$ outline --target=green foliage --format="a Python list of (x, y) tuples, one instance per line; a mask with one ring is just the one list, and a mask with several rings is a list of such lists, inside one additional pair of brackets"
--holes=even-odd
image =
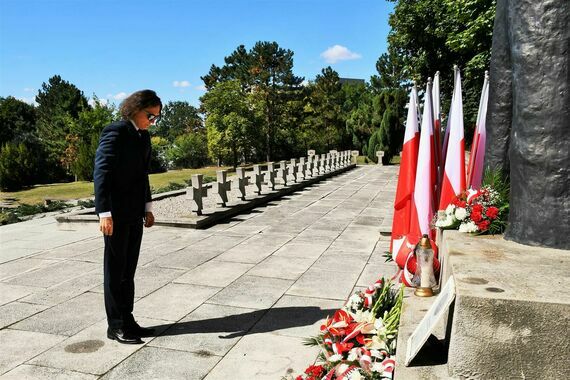
[(166, 171), (168, 167), (168, 161), (167, 152), (171, 145), (165, 138), (157, 136), (153, 136), (151, 139), (151, 152), (150, 173), (161, 173)]
[[(232, 139), (229, 139), (225, 132), (230, 124), (243, 129), (247, 124), (254, 133), (250, 136), (251, 146), (247, 149), (241, 147), (242, 153), (246, 155), (250, 152), (259, 159), (263, 150), (267, 161), (282, 154), (281, 148), (289, 146), (296, 141), (296, 136), (290, 130), (298, 125), (296, 116), (301, 108), (296, 102), (302, 94), (301, 83), (304, 78), (295, 76), (292, 71), (293, 65), (293, 51), (281, 48), (276, 42), (266, 42), (258, 41), (248, 52), (242, 44), (231, 54), (225, 58), (225, 64), (222, 68), (212, 65), (209, 73), (202, 78), (209, 91), (202, 99), (202, 107), (207, 116), (206, 123), (208, 138), (213, 137), (214, 141), (209, 144), (210, 154), (220, 162), (227, 158), (228, 151), (235, 167), (239, 158), (240, 148), (236, 139), (239, 131), (234, 131)], [(237, 112), (234, 108), (216, 107), (209, 94), (221, 83), (235, 81), (247, 97), (249, 113)], [(233, 94), (236, 89), (221, 87), (226, 90)], [(223, 118), (233, 112), (237, 113), (228, 119)], [(212, 120), (208, 121), (209, 114), (216, 114)], [(241, 108), (239, 100), (236, 105)], [(218, 93), (215, 98), (222, 97)]]
[(163, 138), (172, 143), (179, 136), (188, 133), (196, 132), (203, 128), (203, 121), (198, 113), (198, 109), (185, 101), (170, 101), (162, 109), (162, 116), (159, 122), (150, 130), (152, 135)]
[(505, 173), (498, 169), (494, 169), (486, 168), (482, 180), (482, 186), (488, 186), (497, 192), (498, 197), (497, 206), (499, 210), (498, 220), (491, 224), (489, 228), (489, 233), (494, 234), (500, 234), (504, 232), (508, 224), (510, 193), (510, 179)]
[(64, 157), (67, 146), (66, 139), (69, 135), (76, 135), (77, 121), (81, 112), (90, 108), (84, 95), (76, 86), (62, 79), (58, 74), (49, 79), (47, 83), (44, 82), (36, 97), (38, 121), (37, 123), (38, 133), (47, 155), (45, 158), (56, 170), (52, 171), (52, 180), (56, 180), (64, 178), (64, 173), (69, 170), (69, 163), (65, 161)]
[(92, 208), (95, 207), (95, 203), (93, 199), (89, 199), (85, 200), (79, 200), (77, 201), (77, 205), (84, 209), (88, 208)]
[(0, 188), (4, 191), (16, 191), (33, 184), (37, 166), (38, 157), (34, 155), (32, 151), (23, 143), (16, 144), (12, 143), (5, 143), (0, 150)]
[(183, 189), (187, 187), (187, 185), (183, 183), (175, 182), (169, 182), (168, 185), (161, 187), (156, 189), (152, 188), (151, 191), (153, 194), (157, 194), (167, 192)]
[(166, 152), (166, 158), (168, 161), (170, 166), (174, 168), (200, 168), (208, 163), (207, 145), (206, 136), (203, 132), (196, 132), (182, 135), (177, 137), (171, 147)]
[(0, 147), (8, 142), (25, 143), (35, 138), (36, 130), (36, 111), (34, 107), (11, 96), (4, 98), (0, 97)]
[(60, 210), (65, 209), (71, 207), (71, 205), (63, 201), (53, 201), (49, 202), (45, 202), (48, 204), (23, 204), (14, 209), (4, 211), (0, 213), (0, 225), (15, 223), (19, 222), (25, 219), (25, 217), (35, 215), (41, 213), (51, 212)]

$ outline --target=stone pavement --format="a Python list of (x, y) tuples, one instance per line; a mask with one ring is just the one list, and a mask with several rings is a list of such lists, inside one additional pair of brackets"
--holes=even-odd
[(145, 345), (122, 345), (107, 339), (102, 287), (103, 240), (95, 224), (73, 226), (74, 231), (62, 231), (52, 217), (0, 227), (0, 379), (245, 379), (277, 379), (302, 372), (317, 356), (318, 348), (303, 346), (303, 339), (316, 334), (324, 317), (333, 313), (354, 290), (369, 285), (382, 275), (389, 276), (395, 272), (394, 264), (385, 264), (383, 253), (388, 250), (389, 238), (378, 233), (391, 230), (391, 212), (398, 167), (364, 166), (335, 177), (206, 230), (155, 227), (145, 230), (136, 279), (135, 318), (144, 326), (155, 326), (160, 332), (158, 337), (144, 339)]

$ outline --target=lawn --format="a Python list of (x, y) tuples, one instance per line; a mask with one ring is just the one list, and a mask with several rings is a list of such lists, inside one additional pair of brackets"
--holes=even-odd
[[(93, 182), (79, 181), (78, 182), (41, 185), (34, 186), (33, 188), (15, 192), (0, 192), (0, 200), (13, 199), (19, 204), (32, 204), (43, 203), (45, 199), (67, 200), (76, 199), (88, 198), (93, 196)], [(178, 183), (182, 183), (191, 178), (191, 174), (202, 174), (215, 177), (216, 170), (225, 169), (229, 169), (226, 167), (204, 167), (206, 168), (193, 169), (172, 170), (164, 173), (150, 174), (150, 184), (155, 189), (166, 187), (170, 182)]]

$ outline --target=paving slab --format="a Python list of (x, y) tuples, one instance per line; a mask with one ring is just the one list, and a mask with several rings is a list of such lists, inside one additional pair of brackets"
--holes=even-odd
[(222, 288), (202, 286), (187, 284), (179, 284), (169, 283), (160, 289), (136, 302), (134, 306), (134, 315), (148, 318), (152, 318), (170, 321), (177, 321), (195, 309), (208, 299), (221, 290)]
[(201, 306), (175, 324), (171, 325), (166, 331), (149, 343), (149, 346), (167, 348), (204, 354), (223, 356), (237, 343), (242, 336), (246, 335), (251, 328), (268, 311), (222, 305), (206, 304)]
[(55, 380), (96, 380), (98, 376), (86, 374), (75, 371), (71, 371), (40, 366), (23, 364), (17, 367), (1, 376), (0, 379), (5, 380), (42, 380), (46, 379)]
[[(79, 277), (77, 277), (41, 291), (36, 292), (20, 300), (24, 302), (49, 306), (53, 306), (66, 301), (98, 286), (103, 282), (103, 273), (89, 273)], [(99, 272), (97, 269), (95, 272)]]
[(286, 295), (293, 295), (320, 298), (343, 300), (347, 299), (359, 275), (358, 273), (348, 273), (340, 271), (334, 271), (315, 269), (311, 268), (300, 277), (291, 288), (287, 291)]
[(324, 252), (321, 256), (311, 267), (311, 269), (336, 271), (334, 272), (342, 271), (346, 273), (354, 273), (360, 275), (368, 260), (368, 255), (353, 255), (352, 252), (346, 252), (336, 251), (331, 249)]
[[(121, 362), (137, 351), (141, 349), (144, 345), (127, 345), (119, 343), (106, 337), (107, 324), (106, 320), (102, 320), (77, 334), (63, 341), (29, 361), (30, 364), (39, 365), (46, 367), (68, 370), (78, 371), (84, 373), (99, 375), (104, 374)], [(142, 326), (161, 326), (161, 321), (143, 318), (139, 318), (138, 321)], [(145, 338), (144, 341), (148, 342), (151, 338)], [(162, 327), (159, 331), (165, 330)]]
[(253, 264), (240, 263), (212, 260), (201, 265), (174, 280), (175, 283), (182, 283), (208, 286), (225, 287), (241, 276), (254, 266)]
[(244, 336), (217, 365), (206, 375), (205, 380), (245, 379), (270, 380), (280, 379), (284, 376), (300, 373), (311, 363), (315, 361), (319, 348), (304, 346), (301, 338), (285, 336), (267, 333)]
[(188, 247), (183, 249), (182, 249), (157, 258), (151, 262), (151, 265), (157, 266), (165, 268), (181, 269), (190, 270), (220, 255), (219, 251), (213, 250), (200, 250), (194, 247)]
[(153, 265), (143, 266), (138, 268), (135, 274), (135, 297), (139, 297), (141, 298), (146, 296), (161, 288), (179, 277), (186, 272), (182, 269), (164, 268)]
[(25, 258), (12, 261), (0, 264), (0, 281), (5, 281), (12, 277), (14, 277), (26, 272), (46, 266), (52, 265), (59, 262), (59, 260), (47, 259), (38, 259), (36, 256), (31, 258)]
[(285, 295), (274, 305), (252, 329), (251, 334), (257, 334), (270, 332), (274, 334), (304, 338), (316, 335), (327, 316), (332, 316), (336, 310), (343, 306), (344, 301), (326, 299), (294, 296)]
[(0, 305), (3, 305), (25, 297), (29, 295), (36, 291), (40, 291), (42, 288), (36, 288), (28, 286), (15, 285), (0, 283)]
[(0, 330), (0, 375), (5, 373), (39, 354), (57, 344), (66, 338), (64, 336), (34, 332), (9, 329)]
[(293, 257), (275, 256), (271, 256), (257, 265), (246, 274), (263, 277), (277, 278), (291, 280), (296, 280), (312, 265), (315, 260), (314, 258)]
[(171, 379), (175, 380), (179, 379), (196, 380), (203, 379), (222, 357), (154, 347), (144, 347), (127, 360), (123, 362), (100, 379), (105, 380), (111, 380), (138, 379), (142, 380), (153, 379)]
[(21, 302), (11, 302), (0, 307), (0, 330), (10, 325), (20, 321), (46, 309), (48, 307), (41, 305), (37, 305)]
[(326, 242), (303, 242), (295, 243), (291, 242), (284, 245), (272, 255), (290, 258), (296, 257), (305, 258), (311, 258), (316, 259), (328, 248), (330, 244)]
[(9, 284), (31, 286), (47, 288), (56, 285), (73, 278), (95, 270), (100, 270), (100, 266), (93, 263), (79, 262), (74, 261), (72, 262), (62, 262), (46, 267), (42, 267), (36, 270), (21, 274), (12, 278), (7, 281)]
[(90, 292), (86, 292), (74, 298), (30, 317), (13, 325), (12, 328), (22, 330), (39, 332), (58, 335), (72, 336), (80, 331), (96, 322), (105, 318), (105, 314), (104, 303), (102, 295)]
[(370, 263), (366, 265), (356, 284), (359, 286), (366, 287), (372, 284), (376, 281), (381, 278), (390, 279), (397, 273), (398, 269), (396, 265), (392, 262), (388, 263)]
[(281, 279), (245, 275), (240, 278), (222, 290), (208, 301), (210, 303), (256, 309), (261, 309), (270, 308), (285, 292), (291, 285), (293, 281)]

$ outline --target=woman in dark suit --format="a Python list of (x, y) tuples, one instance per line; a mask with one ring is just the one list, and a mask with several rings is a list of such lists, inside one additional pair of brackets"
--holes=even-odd
[(154, 223), (148, 174), (151, 154), (151, 146), (148, 128), (159, 120), (162, 107), (161, 101), (154, 91), (142, 90), (132, 94), (123, 101), (120, 107), (120, 113), (123, 120), (111, 124), (102, 131), (95, 159), (94, 179), (96, 211), (100, 219), (100, 229), (104, 236), (104, 297), (108, 324), (107, 337), (121, 343), (134, 344), (144, 343), (140, 338), (155, 333), (152, 329), (139, 327), (132, 314), (134, 299), (134, 278), (142, 239), (143, 227), (151, 227)]

